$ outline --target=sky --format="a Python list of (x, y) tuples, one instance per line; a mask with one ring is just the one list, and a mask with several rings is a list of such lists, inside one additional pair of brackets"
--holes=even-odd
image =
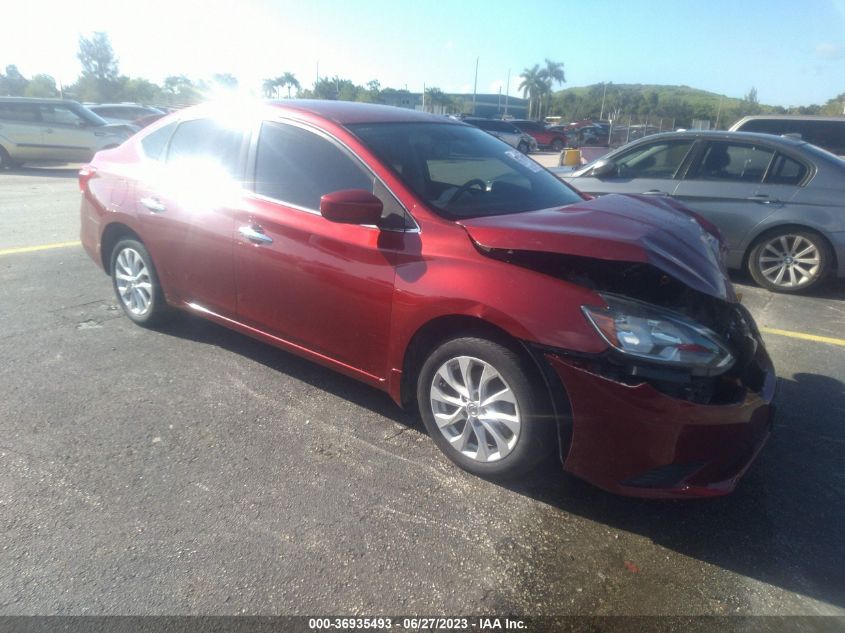
[(242, 86), (259, 92), (262, 79), (292, 71), (304, 87), (312, 86), (317, 76), (340, 76), (360, 85), (377, 78), (382, 87), (406, 88), (416, 92), (435, 85), (445, 92), (472, 92), (478, 59), (477, 91), (518, 95), (519, 73), (546, 58), (565, 63), (566, 87), (604, 82), (685, 85), (739, 98), (755, 86), (760, 103), (783, 106), (821, 104), (845, 91), (845, 0), (672, 0), (446, 0), (151, 0), (129, 3), (118, 0), (43, 0), (37, 3), (9, 3), (2, 9), (5, 27), (0, 42), (0, 70), (14, 63), (26, 77), (43, 72), (68, 85), (82, 70), (76, 57), (79, 36), (102, 30), (109, 34), (122, 74), (161, 82), (165, 76), (183, 74), (198, 80), (220, 72), (236, 75)]

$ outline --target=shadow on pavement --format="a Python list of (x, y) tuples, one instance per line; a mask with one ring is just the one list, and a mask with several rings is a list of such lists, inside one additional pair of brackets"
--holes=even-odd
[(0, 175), (31, 176), (53, 178), (77, 178), (80, 166), (74, 166), (62, 164), (61, 166), (49, 167), (44, 166), (34, 167), (25, 166), (12, 168), (4, 171), (0, 171)]
[[(692, 501), (652, 501), (613, 496), (563, 473), (555, 460), (551, 460), (527, 479), (505, 487), (567, 512), (619, 529), (646, 536), (656, 544), (711, 565), (845, 608), (845, 559), (843, 545), (845, 511), (845, 384), (833, 378), (814, 374), (797, 374), (794, 380), (781, 379), (777, 399), (778, 410), (773, 436), (734, 494), (721, 498)], [(166, 334), (224, 348), (349, 401), (402, 424), (424, 430), (416, 415), (399, 409), (386, 394), (337, 373), (204, 320), (185, 315), (163, 329)]]

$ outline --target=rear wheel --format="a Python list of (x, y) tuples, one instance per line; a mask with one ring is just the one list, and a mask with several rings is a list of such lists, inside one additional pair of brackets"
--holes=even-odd
[(11, 168), (15, 166), (11, 158), (6, 149), (0, 146), (0, 169), (7, 169)]
[(554, 151), (558, 151), (558, 152), (563, 150), (565, 145), (563, 140), (559, 138), (555, 138), (557, 139), (554, 139), (551, 146)]
[(417, 385), (417, 400), (422, 419), (432, 439), (449, 458), (464, 469), (478, 475), (494, 478), (512, 478), (533, 468), (553, 449), (556, 428), (552, 416), (542, 414), (548, 410), (546, 395), (531, 383), (532, 369), (515, 351), (487, 339), (466, 337), (454, 339), (445, 343), (432, 352), (421, 369)]
[(748, 270), (758, 284), (774, 292), (789, 293), (801, 292), (817, 286), (824, 279), (832, 258), (826, 242), (820, 235), (812, 231), (796, 229), (787, 229), (767, 234), (759, 240), (751, 250), (748, 260)]
[(111, 269), (114, 290), (118, 300), (126, 315), (137, 324), (147, 327), (153, 327), (162, 323), (172, 314), (172, 310), (166, 303), (152, 259), (144, 245), (139, 241), (132, 239), (125, 239), (118, 242), (112, 252), (110, 271)]
[(525, 141), (521, 141), (517, 147), (518, 151), (524, 154), (528, 154), (530, 149), (529, 145)]

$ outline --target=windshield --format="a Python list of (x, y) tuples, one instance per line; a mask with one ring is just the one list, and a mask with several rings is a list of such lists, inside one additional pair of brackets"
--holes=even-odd
[(467, 125), (440, 123), (382, 123), (378, 124), (352, 124), (347, 127), (355, 134), (422, 199), (441, 215), (450, 219), (458, 219), (523, 212), (568, 205), (583, 199), (577, 193), (534, 161), (483, 131)]
[(78, 115), (93, 125), (97, 126), (108, 125), (107, 121), (89, 109), (77, 103), (71, 103), (67, 106)]

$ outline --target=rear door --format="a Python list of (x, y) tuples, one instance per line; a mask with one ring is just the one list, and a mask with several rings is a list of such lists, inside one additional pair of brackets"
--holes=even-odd
[[(169, 140), (151, 135), (142, 140), (143, 150), (151, 152), (132, 191), (135, 209), (144, 226), (146, 239), (168, 297), (173, 301), (194, 305), (230, 318), (235, 314), (235, 289), (232, 254), (234, 214), (240, 203), (245, 148), (243, 130), (212, 118), (197, 118), (180, 122)], [(168, 126), (156, 132), (166, 134)]]
[(771, 147), (761, 143), (715, 140), (706, 142), (673, 195), (690, 208), (705, 217), (718, 226), (731, 250), (739, 249), (749, 231), (772, 213), (786, 204), (795, 193), (797, 187), (776, 182), (763, 183), (763, 179), (773, 162), (776, 151)]
[(567, 180), (580, 191), (594, 195), (600, 195), (614, 193), (628, 194), (673, 195), (679, 183), (678, 178), (694, 144), (694, 138), (668, 140), (662, 139), (640, 144), (618, 155), (613, 160), (616, 169), (612, 175), (598, 178), (588, 175)]
[(96, 131), (88, 121), (84, 119), (64, 104), (38, 104), (42, 125), (42, 153), (44, 159), (71, 162), (85, 162), (90, 160), (95, 152), (96, 144)]
[(42, 127), (36, 104), (19, 102), (0, 102), (0, 141), (7, 150), (14, 162), (24, 162), (37, 159), (41, 156), (42, 135)]

